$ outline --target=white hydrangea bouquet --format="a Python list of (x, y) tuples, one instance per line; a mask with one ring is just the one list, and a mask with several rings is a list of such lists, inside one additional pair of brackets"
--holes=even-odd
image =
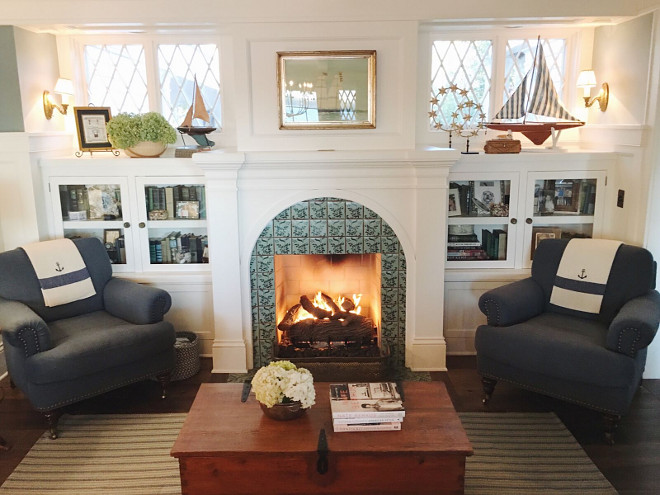
[(315, 391), (313, 383), (313, 377), (309, 370), (297, 367), (289, 361), (284, 360), (271, 362), (268, 366), (260, 368), (255, 374), (252, 380), (252, 388), (259, 402), (270, 408), (277, 404), (300, 402), (303, 409), (311, 407), (315, 402)]

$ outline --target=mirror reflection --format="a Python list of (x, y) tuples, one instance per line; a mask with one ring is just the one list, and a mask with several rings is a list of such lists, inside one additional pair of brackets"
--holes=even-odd
[(362, 128), (375, 128), (375, 51), (343, 51), (341, 52), (278, 52), (278, 79), (280, 118), (280, 128), (285, 129)]

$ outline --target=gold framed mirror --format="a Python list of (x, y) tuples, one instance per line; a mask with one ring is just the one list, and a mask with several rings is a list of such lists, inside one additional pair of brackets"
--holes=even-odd
[(277, 66), (279, 115), (280, 129), (360, 129), (375, 128), (376, 58), (376, 50), (357, 50), (355, 51), (315, 51), (277, 52), (278, 59)]

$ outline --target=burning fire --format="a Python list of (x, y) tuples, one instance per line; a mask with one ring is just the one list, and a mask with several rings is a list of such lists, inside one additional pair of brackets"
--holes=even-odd
[[(319, 291), (312, 302), (315, 307), (330, 312), (331, 315), (336, 313), (338, 311), (342, 311), (346, 313), (360, 314), (362, 309), (360, 305), (359, 306), (362, 294), (352, 294), (352, 300), (347, 300), (344, 296), (339, 296), (334, 299), (334, 307), (324, 296), (321, 291)], [(296, 316), (294, 323), (304, 320), (317, 318), (301, 307)], [(344, 320), (339, 317), (340, 322)]]

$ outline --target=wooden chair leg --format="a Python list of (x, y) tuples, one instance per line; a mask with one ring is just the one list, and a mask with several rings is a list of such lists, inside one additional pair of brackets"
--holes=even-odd
[(167, 395), (167, 388), (170, 382), (171, 373), (167, 372), (156, 376), (161, 386), (161, 397), (162, 399), (166, 399)]
[(61, 415), (62, 415), (62, 409), (55, 409), (57, 410), (47, 411), (43, 413), (47, 421), (50, 432), (50, 438), (54, 440), (58, 438), (57, 426)]
[(485, 377), (482, 377), (482, 384), (484, 392), (484, 397), (482, 400), (483, 405), (487, 405), (491, 398), (498, 380)]
[(620, 415), (603, 414), (603, 418), (604, 432), (605, 440), (608, 445), (614, 445), (614, 434), (616, 430), (621, 419)]

